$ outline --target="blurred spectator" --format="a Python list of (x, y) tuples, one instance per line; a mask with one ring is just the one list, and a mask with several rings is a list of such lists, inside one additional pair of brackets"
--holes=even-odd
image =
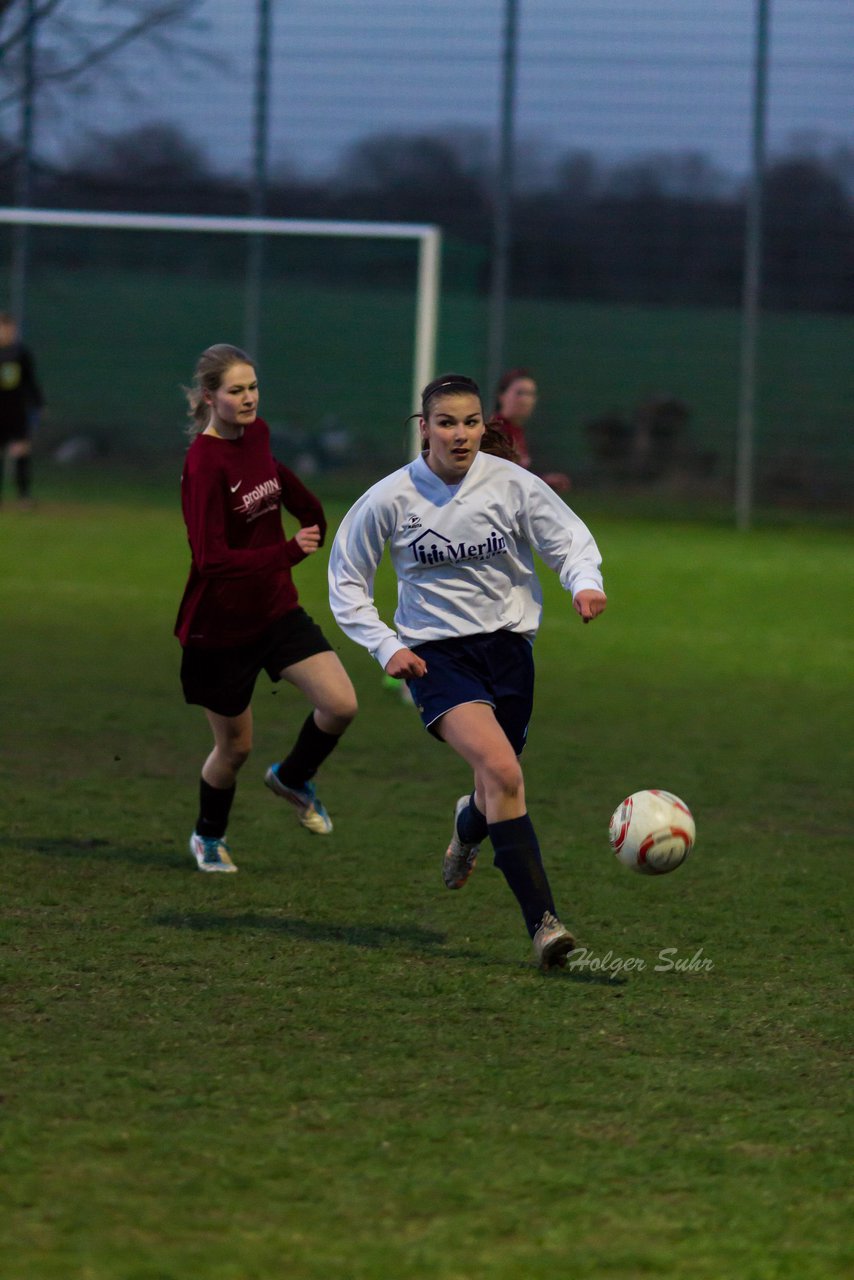
[[(519, 464), (528, 469), (532, 469), (532, 461), (525, 428), (532, 415), (537, 403), (537, 384), (528, 368), (517, 367), (506, 371), (499, 380), (496, 390), (495, 412), (488, 423), (503, 433), (515, 450)], [(542, 473), (541, 478), (557, 492), (566, 492), (571, 488), (571, 482), (569, 476), (561, 472)]]
[(28, 349), (19, 339), (17, 322), (9, 312), (1, 312), (0, 317), (0, 491), (1, 495), (5, 456), (14, 460), (14, 470), (19, 502), (23, 506), (31, 506), (31, 436), (37, 425), (45, 401), (37, 380), (33, 358)]

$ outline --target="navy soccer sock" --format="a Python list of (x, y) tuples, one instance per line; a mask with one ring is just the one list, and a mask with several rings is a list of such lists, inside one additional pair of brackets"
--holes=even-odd
[(215, 788), (200, 778), (200, 809), (195, 829), (197, 834), (209, 838), (222, 838), (225, 834), (236, 789), (235, 784), (226, 789)]
[(470, 798), (468, 807), (462, 810), (457, 820), (457, 833), (462, 843), (466, 845), (480, 844), (487, 837), (489, 828), (485, 817), (476, 806), (474, 791)]
[(286, 786), (299, 789), (314, 776), (320, 766), (338, 744), (341, 735), (328, 734), (316, 725), (313, 711), (306, 719), (301, 729), (296, 742), (290, 753), (277, 767), (276, 771), (281, 782)]
[(555, 908), (547, 876), (543, 865), (536, 835), (530, 817), (526, 814), (521, 817), (490, 824), (488, 829), (494, 851), (494, 864), (504, 875), (521, 908), (529, 934), (533, 937), (546, 911), (555, 914)]

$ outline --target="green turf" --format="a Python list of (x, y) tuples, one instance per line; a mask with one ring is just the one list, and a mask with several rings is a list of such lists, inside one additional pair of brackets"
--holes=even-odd
[[(2, 1058), (4, 1207), (0, 1275), (16, 1280), (550, 1280), (557, 1275), (606, 1280), (828, 1280), (850, 1274), (846, 1109), (845, 889), (850, 885), (850, 539), (841, 530), (764, 529), (745, 538), (723, 527), (599, 517), (595, 527), (605, 555), (611, 609), (596, 625), (581, 627), (552, 575), (545, 575), (547, 613), (537, 646), (538, 699), (525, 766), (529, 799), (559, 904), (594, 965), (546, 978), (534, 970), (518, 910), (485, 851), (475, 877), (459, 895), (443, 890), (439, 869), (454, 800), (467, 783), (462, 764), (425, 734), (364, 653), (339, 640), (360, 695), (362, 714), (322, 777), (321, 793), (337, 824), (328, 841), (309, 836), (260, 784), (264, 766), (283, 751), (305, 711), (292, 691), (258, 686), (255, 752), (243, 775), (230, 829), (238, 876), (201, 877), (185, 850), (208, 733), (200, 712), (181, 703), (171, 626), (188, 559), (174, 494), (115, 491), (105, 476), (101, 500), (83, 504), (49, 494), (34, 513), (0, 512), (3, 934), (6, 980)], [(608, 816), (627, 791), (657, 784), (677, 791), (696, 811), (698, 847), (674, 875), (647, 881), (618, 866), (607, 845)], [(298, 570), (303, 601), (335, 638), (319, 555)], [(692, 969), (656, 971), (662, 950)], [(609, 977), (629, 957), (646, 967)]]

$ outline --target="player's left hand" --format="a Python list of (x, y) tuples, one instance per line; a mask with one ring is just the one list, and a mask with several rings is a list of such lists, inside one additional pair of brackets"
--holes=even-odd
[(320, 527), (316, 524), (314, 525), (301, 528), (294, 536), (294, 540), (304, 554), (308, 555), (317, 550), (320, 545)]
[(585, 624), (597, 617), (604, 611), (607, 605), (607, 598), (605, 594), (595, 589), (585, 589), (577, 593), (573, 600), (573, 607), (580, 616)]

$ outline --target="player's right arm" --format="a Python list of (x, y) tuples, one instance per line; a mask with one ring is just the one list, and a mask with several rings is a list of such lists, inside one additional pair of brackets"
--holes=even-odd
[[(334, 539), (329, 559), (328, 574), (330, 608), (338, 625), (348, 637), (368, 650), (387, 674), (399, 677), (407, 672), (389, 669), (389, 664), (399, 655), (409, 652), (394, 631), (381, 620), (373, 598), (374, 580), (385, 546), (393, 530), (394, 514), (391, 504), (371, 489), (351, 509), (345, 517)], [(405, 664), (406, 660), (402, 655), (394, 665)]]

